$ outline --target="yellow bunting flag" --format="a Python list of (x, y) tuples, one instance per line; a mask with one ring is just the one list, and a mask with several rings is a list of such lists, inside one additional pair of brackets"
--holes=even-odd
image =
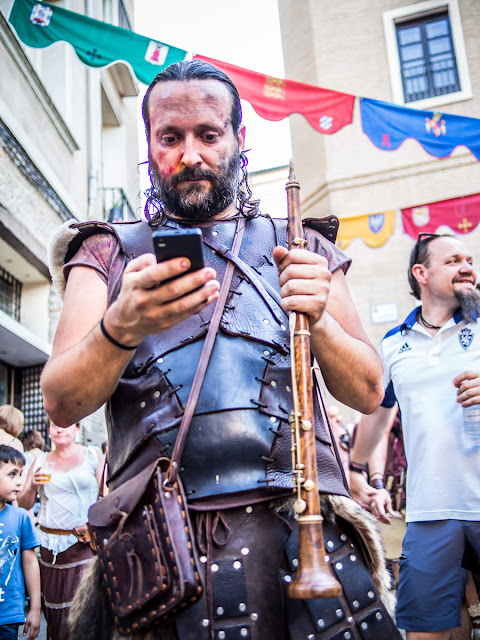
[(336, 244), (340, 249), (344, 250), (354, 238), (359, 237), (370, 247), (378, 247), (384, 244), (388, 238), (394, 231), (394, 218), (395, 210), (384, 211), (384, 212), (341, 217), (338, 235)]

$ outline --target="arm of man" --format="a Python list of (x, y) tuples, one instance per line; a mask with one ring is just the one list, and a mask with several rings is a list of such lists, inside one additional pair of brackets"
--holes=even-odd
[[(393, 421), (392, 421), (389, 428), (385, 430), (377, 446), (375, 447), (368, 460), (369, 477), (369, 481), (373, 484), (375, 478), (383, 480), (385, 472), (390, 434)], [(388, 524), (392, 524), (389, 515), (393, 515), (393, 510), (391, 497), (389, 492), (386, 488), (376, 489), (374, 487), (374, 491), (370, 496), (370, 503), (369, 507), (373, 514), (382, 522)], [(352, 490), (352, 496), (358, 503), (358, 501)]]
[[(366, 464), (375, 449), (382, 439), (385, 432), (390, 431), (397, 411), (396, 403), (393, 407), (386, 407), (380, 406), (370, 415), (364, 415), (357, 426), (354, 444), (350, 452), (350, 459), (353, 464)], [(352, 497), (364, 508), (370, 509), (370, 501), (376, 493), (376, 490), (368, 484), (366, 477), (362, 473), (350, 472), (350, 489)]]
[(310, 324), (312, 350), (320, 366), (327, 388), (337, 400), (365, 414), (369, 414), (377, 408), (383, 397), (382, 376), (382, 365), (378, 354), (364, 331), (350, 295), (343, 272), (340, 268), (330, 275), (326, 259), (310, 251), (295, 249), (289, 251), (284, 247), (276, 247), (273, 253), (279, 272), (279, 281), (281, 289), (282, 307), (286, 312), (293, 311), (305, 313), (309, 316)]
[[(182, 276), (190, 265), (188, 259), (180, 258), (157, 264), (154, 254), (145, 254), (131, 261), (125, 269), (120, 292), (115, 302), (107, 309), (107, 286), (93, 269), (80, 266), (72, 268), (67, 283), (62, 313), (53, 344), (52, 355), (44, 369), (41, 382), (46, 411), (56, 425), (69, 426), (98, 409), (113, 393), (134, 351), (119, 348), (105, 338), (99, 325), (102, 316), (107, 332), (118, 342), (126, 346), (137, 346), (146, 335), (159, 333), (177, 324), (217, 299), (219, 286), (213, 269), (207, 268)], [(163, 285), (162, 282), (175, 276), (181, 276)]]
[(380, 406), (370, 415), (363, 415), (357, 427), (354, 444), (350, 452), (350, 458), (352, 462), (360, 464), (366, 464), (385, 433), (390, 431), (397, 412), (397, 404), (392, 407), (386, 407)]
[(40, 574), (38, 561), (33, 548), (22, 551), (22, 565), (25, 582), (30, 599), (30, 609), (24, 625), (23, 636), (29, 634), (27, 640), (34, 640), (39, 635), (40, 629), (40, 595), (41, 591), (40, 584)]
[[(356, 457), (352, 458), (353, 447), (350, 453), (350, 459), (353, 460), (353, 468), (350, 469), (350, 492), (353, 499), (365, 509), (371, 511), (371, 502), (375, 497), (378, 492), (375, 488), (368, 483), (365, 473), (358, 472), (354, 470), (355, 464), (359, 464)], [(389, 431), (386, 431), (382, 436), (377, 446), (375, 446), (371, 454), (368, 458), (368, 467), (369, 479), (375, 475), (383, 478), (387, 453), (388, 445)], [(361, 421), (356, 428), (355, 444), (357, 435), (361, 426)]]

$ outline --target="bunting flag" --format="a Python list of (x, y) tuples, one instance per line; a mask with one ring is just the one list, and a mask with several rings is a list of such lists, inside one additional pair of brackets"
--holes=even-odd
[(384, 244), (394, 231), (394, 222), (395, 210), (390, 210), (384, 212), (345, 217), (340, 217), (340, 224), (336, 244), (341, 250), (345, 249), (354, 238), (359, 237), (370, 247), (378, 247)]
[(360, 104), (362, 127), (364, 132), (375, 146), (383, 150), (395, 150), (408, 138), (416, 139), (429, 154), (436, 157), (448, 157), (457, 145), (466, 146), (479, 161), (480, 159), (480, 119), (437, 112), (419, 110), (370, 99), (362, 98)]
[(269, 120), (278, 121), (294, 113), (302, 114), (313, 128), (320, 133), (331, 134), (352, 122), (355, 96), (326, 89), (290, 80), (281, 79), (256, 72), (196, 54), (195, 58), (203, 60), (217, 67), (226, 73), (237, 87), (240, 97), (248, 101), (260, 117)]
[(416, 241), (419, 233), (435, 233), (439, 226), (446, 225), (457, 234), (466, 234), (474, 231), (480, 221), (480, 193), (417, 206), (401, 210), (404, 231)]
[[(9, 18), (21, 41), (31, 47), (44, 48), (58, 41), (70, 42), (82, 62), (93, 67), (104, 67), (118, 60), (129, 64), (140, 82), (148, 85), (157, 74), (172, 63), (191, 58), (192, 54), (184, 50), (48, 3), (31, 0), (15, 0)], [(197, 54), (196, 58), (209, 62), (224, 71), (237, 86), (241, 98), (248, 100), (259, 116), (266, 119), (278, 121), (294, 113), (302, 114), (313, 128), (320, 133), (331, 134), (352, 123), (355, 96), (294, 81), (272, 77)], [(385, 150), (395, 150), (409, 137), (417, 140), (427, 152), (436, 157), (447, 157), (457, 145), (465, 145), (480, 161), (480, 119), (437, 112), (423, 111), (361, 97), (360, 106), (363, 131), (378, 148)]]
[(94, 67), (103, 67), (117, 61), (122, 61), (130, 64), (139, 81), (148, 85), (159, 71), (176, 62), (192, 56), (185, 51), (136, 34), (129, 30), (108, 24), (45, 2), (40, 3), (29, 0), (15, 0), (9, 18), (10, 23), (14, 26), (18, 36), (23, 43), (31, 47), (40, 48), (46, 47), (57, 41), (65, 41), (71, 44), (80, 60), (87, 65)]

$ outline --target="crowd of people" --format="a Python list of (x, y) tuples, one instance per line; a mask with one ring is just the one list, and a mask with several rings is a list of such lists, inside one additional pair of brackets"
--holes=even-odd
[[(480, 549), (480, 455), (472, 423), (464, 423), (462, 410), (480, 404), (479, 338), (476, 334), (480, 300), (470, 252), (456, 237), (421, 233), (411, 253), (408, 277), (413, 296), (421, 302), (399, 326), (388, 332), (377, 351), (365, 333), (345, 282), (350, 260), (336, 247), (333, 221), (304, 221), (304, 237), (289, 249), (286, 222), (262, 213), (248, 186), (240, 101), (236, 87), (224, 73), (201, 60), (177, 63), (158, 74), (145, 95), (143, 105), (151, 182), (144, 221), (124, 225), (88, 223), (63, 226), (54, 238), (52, 275), (64, 295), (63, 311), (41, 382), (54, 450), (44, 453), (40, 442), (33, 442), (23, 487), (20, 430), (0, 426), (0, 508), (15, 514), (23, 573), (32, 604), (24, 627), (34, 639), (38, 631), (40, 585), (33, 548), (39, 544), (42, 603), (51, 640), (74, 638), (116, 639), (118, 632), (135, 640), (208, 640), (242, 638), (255, 640), (346, 639), (396, 640), (403, 628), (408, 640), (447, 640), (458, 625), (465, 591), (473, 623), (480, 608), (471, 569)], [(293, 509), (290, 423), (295, 400), (290, 375), (289, 313), (305, 315), (312, 354), (334, 399), (364, 414), (352, 435), (343, 427), (337, 406), (328, 408), (331, 430), (316, 392), (312, 399), (315, 424), (300, 419), (298, 430), (314, 429), (318, 480), (312, 485), (300, 477), (300, 493), (314, 489), (322, 494), (328, 569), (342, 585), (342, 595), (324, 599), (309, 595), (291, 599), (289, 587), (306, 562), (300, 554), (305, 525), (319, 524), (320, 514), (309, 513), (307, 502), (298, 498)], [(88, 547), (87, 512), (102, 487), (103, 454), (76, 442), (79, 421), (106, 403), (108, 434), (108, 487), (120, 505), (135, 503), (132, 491), (141, 486), (140, 505), (157, 563), (145, 563), (128, 530), (129, 510), (124, 510), (111, 540), (128, 539), (128, 566), (117, 567), (114, 554), (109, 556), (107, 569)], [(166, 620), (161, 613), (170, 603), (160, 600), (175, 556), (159, 545), (158, 527), (168, 529), (167, 546), (178, 530), (172, 521), (155, 522), (155, 509), (147, 499), (145, 474), (158, 460), (173, 460), (158, 490), (164, 501), (178, 489), (182, 511), (182, 533), (192, 534), (188, 549), (201, 588), (191, 602), (178, 602)], [(194, 226), (202, 230), (206, 266), (192, 273), (187, 255), (158, 263), (152, 252), (152, 230), (180, 234)], [(397, 571), (390, 581), (372, 515), (388, 526), (402, 513), (407, 529)], [(145, 608), (154, 595), (141, 591), (161, 562), (158, 611)], [(119, 578), (141, 593), (120, 606)], [(15, 498), (28, 511), (39, 501), (34, 530), (30, 518), (7, 503)], [(399, 584), (394, 625), (389, 595)], [(13, 638), (5, 628), (21, 621), (0, 622), (0, 638)], [(182, 580), (175, 565), (171, 577)]]
[[(48, 640), (65, 640), (68, 635), (67, 617), (69, 609), (83, 572), (94, 555), (90, 546), (87, 526), (88, 508), (98, 500), (105, 459), (99, 448), (78, 443), (80, 424), (61, 429), (49, 421), (48, 433), (52, 447), (46, 447), (45, 440), (38, 430), (22, 431), (24, 420), (22, 412), (11, 405), (0, 406), (1, 438), (6, 444), (0, 444), (0, 584), (0, 640), (17, 640), (19, 627), (25, 619), (23, 634), (31, 640), (37, 637), (40, 629), (40, 605), (45, 616)], [(28, 612), (25, 620), (26, 601)]]

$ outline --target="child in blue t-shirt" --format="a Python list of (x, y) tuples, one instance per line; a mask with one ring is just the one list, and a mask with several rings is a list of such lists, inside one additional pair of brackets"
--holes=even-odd
[[(22, 473), (25, 462), (24, 456), (17, 450), (10, 446), (0, 445), (0, 640), (17, 640), (19, 626), (24, 622), (24, 636), (29, 632), (27, 640), (34, 640), (38, 636), (40, 629), (40, 578), (38, 562), (34, 548), (39, 545), (40, 541), (27, 511), (8, 503), (15, 501), (23, 482)], [(26, 619), (24, 614), (25, 600), (25, 582), (30, 596), (30, 610)]]

